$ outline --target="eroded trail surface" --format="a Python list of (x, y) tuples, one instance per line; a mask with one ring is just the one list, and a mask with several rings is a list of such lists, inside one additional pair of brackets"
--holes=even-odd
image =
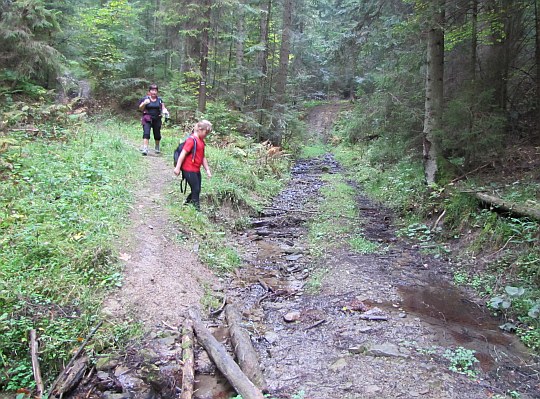
[[(357, 186), (358, 219), (368, 240), (379, 243), (384, 250), (365, 255), (356, 253), (345, 247), (336, 247), (315, 263), (305, 251), (306, 221), (316, 216), (312, 208), (318, 198), (323, 170), (344, 173), (328, 153), (319, 159), (298, 162), (294, 168), (292, 180), (261, 217), (253, 221), (253, 228), (239, 239), (244, 249), (246, 265), (232, 282), (229, 294), (237, 302), (244, 304), (244, 313), (254, 337), (258, 337), (257, 347), (271, 393), (292, 395), (303, 390), (307, 398), (486, 398), (512, 391), (519, 391), (522, 397), (540, 397), (538, 374), (534, 369), (534, 359), (528, 356), (516, 338), (501, 331), (498, 322), (487, 314), (483, 308), (448, 283), (451, 264), (422, 253), (416, 245), (396, 236), (389, 211), (365, 197)], [(478, 378), (471, 378), (449, 371), (450, 361), (442, 356), (445, 350), (463, 347), (476, 351)], [(315, 293), (307, 293), (304, 287), (309, 275), (322, 275), (322, 287)]]

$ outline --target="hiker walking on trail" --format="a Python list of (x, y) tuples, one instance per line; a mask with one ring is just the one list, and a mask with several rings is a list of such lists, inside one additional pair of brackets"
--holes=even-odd
[(205, 157), (205, 144), (204, 140), (208, 134), (212, 131), (212, 125), (208, 120), (203, 120), (194, 125), (193, 133), (185, 140), (173, 172), (178, 176), (182, 171), (182, 179), (185, 179), (190, 186), (191, 192), (188, 196), (185, 203), (187, 204), (191, 203), (198, 210), (200, 210), (200, 196), (202, 179), (200, 169), (202, 165), (210, 179), (212, 176), (208, 163)]
[(142, 155), (148, 155), (148, 147), (150, 136), (150, 130), (152, 130), (155, 143), (155, 153), (159, 155), (160, 151), (161, 130), (162, 122), (162, 114), (166, 119), (169, 117), (169, 113), (160, 97), (158, 97), (158, 86), (155, 84), (151, 84), (148, 92), (146, 96), (140, 100), (139, 106), (139, 110), (143, 112), (143, 116), (141, 120), (143, 128), (143, 144), (141, 148)]

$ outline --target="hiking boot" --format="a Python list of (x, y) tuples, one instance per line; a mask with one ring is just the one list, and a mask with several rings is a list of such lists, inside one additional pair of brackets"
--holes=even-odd
[(148, 149), (147, 147), (143, 147), (141, 151), (143, 156), (149, 155), (148, 154)]
[(155, 147), (155, 152), (156, 154), (160, 154), (160, 146), (158, 145), (156, 146)]

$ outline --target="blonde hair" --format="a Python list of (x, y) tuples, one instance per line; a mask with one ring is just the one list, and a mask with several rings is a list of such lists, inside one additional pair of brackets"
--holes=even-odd
[(197, 127), (200, 129), (203, 129), (209, 133), (212, 131), (212, 123), (207, 120), (202, 120), (197, 123)]

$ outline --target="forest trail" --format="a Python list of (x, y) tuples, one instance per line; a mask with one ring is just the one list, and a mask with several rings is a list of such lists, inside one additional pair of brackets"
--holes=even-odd
[(213, 276), (198, 260), (196, 254), (180, 247), (175, 240), (178, 230), (173, 227), (167, 212), (166, 201), (166, 193), (175, 180), (169, 161), (163, 154), (158, 155), (151, 151), (145, 159), (149, 176), (140, 186), (135, 194), (134, 206), (127, 224), (126, 236), (122, 238), (118, 249), (124, 265), (123, 286), (106, 301), (104, 312), (112, 316), (122, 318), (128, 316), (142, 322), (146, 330), (162, 329), (165, 325), (177, 325), (183, 319), (188, 308), (199, 305), (204, 285), (211, 284)]
[[(484, 312), (483, 307), (451, 284), (451, 263), (426, 254), (415, 244), (396, 236), (391, 212), (367, 198), (361, 188), (350, 182), (357, 194), (358, 221), (366, 239), (380, 246), (380, 251), (364, 254), (355, 252), (340, 242), (319, 259), (312, 259), (307, 250), (307, 224), (314, 215), (324, 172), (347, 174), (329, 153), (316, 159), (296, 161), (291, 181), (258, 218), (252, 220), (252, 227), (232, 238), (243, 259), (243, 266), (219, 287), (241, 308), (245, 323), (259, 356), (272, 397), (317, 399), (400, 398), (460, 399), (506, 398), (512, 390), (521, 393), (520, 399), (540, 398), (539, 372), (537, 367), (514, 336), (501, 332), (496, 321)], [(199, 307), (205, 286), (216, 288), (216, 277), (196, 260), (196, 255), (174, 242), (176, 231), (169, 220), (165, 206), (166, 194), (174, 179), (167, 157), (151, 154), (146, 160), (150, 173), (138, 190), (126, 235), (119, 250), (125, 265), (124, 285), (106, 302), (105, 313), (110, 317), (132, 317), (143, 322), (147, 333), (141, 346), (130, 348), (121, 362), (104, 360), (98, 367), (94, 383), (101, 395), (85, 396), (121, 399), (118, 395), (170, 398), (177, 396), (181, 378), (181, 347), (178, 329), (189, 307)], [(234, 396), (234, 391), (216, 375), (216, 369), (200, 348), (197, 352), (197, 399), (225, 398)], [(476, 350), (478, 377), (472, 378), (449, 370), (450, 359), (443, 357), (446, 350), (455, 351), (460, 347)], [(339, 107), (328, 104), (311, 110), (306, 119), (318, 137), (326, 140)], [(205, 321), (228, 347), (229, 341), (222, 314)], [(313, 277), (320, 280), (320, 289), (307, 291), (306, 282)]]

